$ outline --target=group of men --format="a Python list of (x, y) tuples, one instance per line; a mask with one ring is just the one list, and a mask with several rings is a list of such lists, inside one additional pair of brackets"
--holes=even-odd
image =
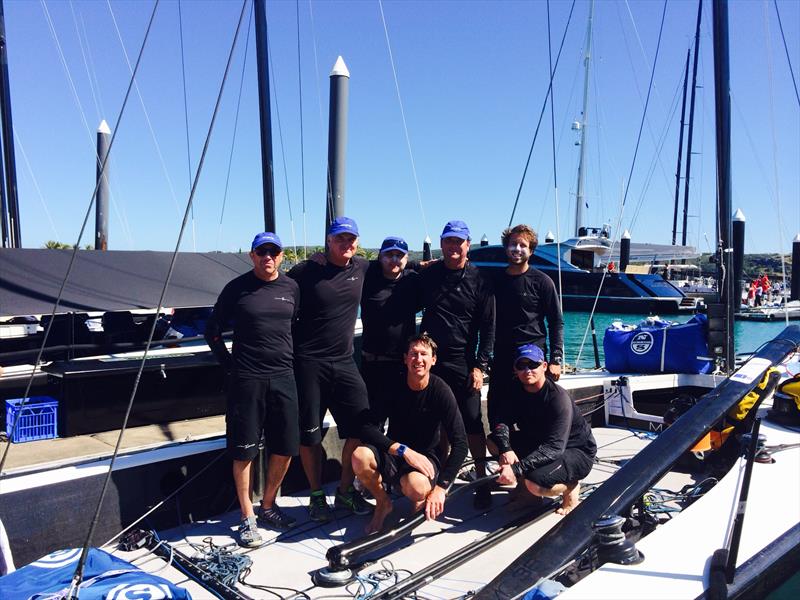
[[(253, 270), (232, 280), (221, 292), (205, 336), (217, 359), (230, 371), (227, 416), (227, 440), (242, 517), (238, 533), (240, 545), (257, 547), (262, 541), (257, 525), (283, 529), (295, 524), (274, 500), (293, 456), (299, 455), (310, 486), (309, 518), (325, 522), (334, 516), (322, 486), (322, 438), (324, 413), (330, 409), (343, 443), (341, 476), (333, 506), (363, 515), (373, 514), (366, 531), (380, 531), (393, 506), (384, 485), (393, 485), (432, 520), (442, 513), (447, 491), (470, 450), (478, 478), (486, 475), (487, 442), (481, 412), (481, 389), (491, 363), (488, 407), (490, 430), (488, 448), (500, 464), (499, 484), (514, 484), (536, 496), (561, 495), (563, 514), (577, 504), (578, 482), (589, 473), (596, 448), (590, 430), (566, 392), (555, 383), (560, 376), (563, 353), (561, 310), (553, 281), (528, 264), (538, 241), (534, 231), (522, 224), (502, 233), (509, 265), (502, 273), (488, 275), (469, 262), (470, 231), (463, 221), (448, 221), (441, 234), (442, 260), (420, 263), (408, 261), (408, 246), (401, 237), (386, 237), (375, 262), (357, 256), (359, 232), (354, 220), (340, 216), (329, 226), (325, 252), (282, 272), (283, 248), (277, 234), (260, 232), (250, 245)], [(263, 437), (269, 456), (265, 489), (257, 516), (251, 500), (251, 466)], [(360, 373), (353, 358), (354, 329), (360, 306), (363, 329)], [(491, 489), (486, 483), (476, 488), (473, 504), (481, 510), (491, 506)], [(376, 501), (370, 504), (353, 485), (356, 476)], [(222, 333), (233, 325), (232, 354), (228, 352)], [(423, 311), (420, 333), (416, 334), (416, 314)]]

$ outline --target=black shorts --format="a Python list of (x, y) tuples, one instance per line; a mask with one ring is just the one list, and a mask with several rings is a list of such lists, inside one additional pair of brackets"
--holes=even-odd
[(462, 367), (439, 364), (433, 366), (432, 372), (444, 380), (448, 385), (453, 393), (459, 408), (467, 434), (485, 434), (481, 411), (481, 391), (473, 388), (471, 384), (470, 370), (466, 365)]
[(367, 391), (370, 410), (381, 425), (386, 421), (388, 413), (388, 406), (391, 396), (394, 391), (393, 385), (401, 383), (405, 369), (401, 360), (391, 361), (372, 361), (362, 358), (361, 365), (361, 372)]
[(234, 460), (251, 460), (256, 457), (263, 432), (266, 442), (266, 447), (270, 453), (286, 456), (297, 456), (299, 448), (299, 432), (298, 399), (294, 376), (291, 372), (282, 376), (263, 378), (250, 378), (233, 375), (229, 386), (226, 417), (226, 435), (228, 452)]
[(487, 398), (487, 408), (490, 424), (496, 421), (494, 413), (497, 406), (502, 404), (514, 390), (517, 379), (513, 369), (513, 357), (504, 358), (495, 357), (492, 367)]
[[(393, 455), (387, 452), (378, 450), (375, 446), (368, 444), (363, 445), (370, 449), (374, 455), (378, 466), (378, 470), (384, 483), (386, 483), (391, 486), (399, 486), (402, 477), (412, 472), (419, 472), (407, 464), (404, 458)], [(440, 464), (438, 459), (433, 452), (424, 455), (431, 461), (434, 468), (434, 477), (430, 480), (432, 489), (437, 481), (440, 468)]]
[(593, 465), (593, 458), (583, 450), (575, 448), (567, 448), (555, 461), (524, 472), (524, 477), (543, 488), (551, 488), (556, 485), (576, 482), (581, 480), (589, 474)]
[(295, 375), (299, 397), (300, 417), (300, 444), (310, 446), (321, 443), (322, 437), (322, 424), (326, 410), (330, 410), (336, 423), (340, 439), (358, 438), (361, 415), (368, 407), (367, 391), (363, 380), (353, 360), (349, 359), (334, 362), (296, 359), (295, 358)]

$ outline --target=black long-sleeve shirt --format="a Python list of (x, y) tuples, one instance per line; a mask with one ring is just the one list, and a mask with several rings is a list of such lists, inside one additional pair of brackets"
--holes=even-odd
[(415, 332), (416, 301), (414, 279), (419, 276), (415, 271), (418, 267), (418, 263), (410, 263), (397, 279), (391, 280), (384, 277), (381, 266), (377, 261), (371, 261), (365, 277), (361, 301), (361, 317), (363, 326), (362, 343), (362, 350), (377, 355), (400, 357), (405, 351), (406, 342)]
[(301, 262), (288, 272), (288, 276), (296, 281), (300, 289), (300, 304), (298, 316), (293, 332), (295, 357), (305, 359), (328, 360), (334, 361), (350, 358), (353, 353), (354, 330), (365, 276), (370, 261), (359, 257), (353, 257), (346, 267), (338, 267), (329, 262), (323, 266), (309, 260)]
[[(251, 271), (231, 280), (223, 289), (206, 324), (205, 338), (214, 355), (223, 366), (234, 369), (239, 376), (274, 376), (290, 373), (293, 367), (293, 356), (292, 325), (299, 303), (299, 289), (295, 282), (281, 273), (274, 281), (263, 281)], [(233, 356), (229, 355), (221, 334), (231, 323), (233, 328)]]
[(490, 435), (501, 453), (512, 449), (510, 442), (510, 428), (516, 424), (525, 440), (526, 449), (531, 449), (526, 456), (517, 456), (521, 460), (511, 467), (519, 477), (526, 471), (554, 461), (568, 448), (579, 448), (594, 458), (597, 448), (591, 429), (566, 391), (547, 378), (541, 390), (534, 393), (526, 392), (520, 383), (516, 381), (510, 397), (497, 408), (496, 422), (492, 424), (492, 431)]
[(361, 440), (376, 447), (380, 451), (387, 452), (394, 443), (401, 443), (422, 454), (427, 455), (434, 453), (439, 444), (441, 426), (446, 433), (451, 447), (449, 456), (438, 474), (437, 484), (446, 489), (453, 481), (467, 454), (467, 443), (464, 425), (454, 396), (448, 385), (436, 375), (431, 374), (429, 384), (421, 391), (410, 390), (405, 380), (387, 383), (392, 391), (392, 396), (388, 404), (388, 431), (385, 436), (368, 412), (365, 416), (360, 435)]
[(438, 344), (438, 364), (447, 366), (486, 369), (494, 343), (495, 305), (490, 283), (479, 269), (470, 263), (460, 270), (449, 270), (443, 262), (436, 262), (422, 271), (419, 277), (418, 308), (424, 308), (421, 330), (428, 333)]
[(496, 328), (494, 350), (494, 356), (511, 359), (519, 346), (527, 344), (537, 344), (547, 354), (549, 336), (550, 361), (563, 358), (563, 318), (558, 296), (552, 279), (537, 269), (529, 267), (525, 273), (518, 275), (509, 275), (505, 270), (495, 273), (493, 284), (496, 304)]

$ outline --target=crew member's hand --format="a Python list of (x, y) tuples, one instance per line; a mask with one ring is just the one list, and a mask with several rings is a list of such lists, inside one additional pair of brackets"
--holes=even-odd
[(561, 373), (561, 365), (558, 365), (550, 363), (548, 366), (548, 375), (552, 381), (557, 381), (560, 379)]
[(477, 367), (472, 369), (471, 374), (471, 385), (473, 389), (477, 390), (481, 390), (483, 383), (483, 372)]
[(501, 485), (510, 485), (516, 483), (517, 479), (510, 465), (506, 464), (501, 466), (500, 471), (500, 475), (496, 481)]
[(328, 263), (324, 253), (320, 252), (316, 252), (309, 257), (308, 256), (308, 260), (312, 261), (322, 266), (324, 266)]
[(407, 464), (430, 479), (433, 479), (436, 475), (435, 469), (428, 457), (409, 448), (407, 448), (403, 456)]
[(500, 454), (499, 461), (499, 465), (512, 465), (520, 461), (517, 456), (513, 450), (508, 451)]
[(431, 491), (426, 498), (425, 509), (426, 519), (430, 520), (434, 520), (443, 512), (446, 494), (444, 489), (437, 485)]

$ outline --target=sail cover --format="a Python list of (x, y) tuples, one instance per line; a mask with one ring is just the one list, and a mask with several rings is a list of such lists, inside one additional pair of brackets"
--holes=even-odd
[[(149, 251), (101, 251), (79, 250), (57, 313), (143, 309), (156, 308), (166, 278), (172, 253)], [(72, 250), (2, 248), (0, 252), (0, 316), (37, 315), (51, 313), (67, 270)], [(229, 280), (253, 268), (249, 256), (244, 253), (182, 253), (178, 255), (163, 307), (213, 306), (220, 291)]]

